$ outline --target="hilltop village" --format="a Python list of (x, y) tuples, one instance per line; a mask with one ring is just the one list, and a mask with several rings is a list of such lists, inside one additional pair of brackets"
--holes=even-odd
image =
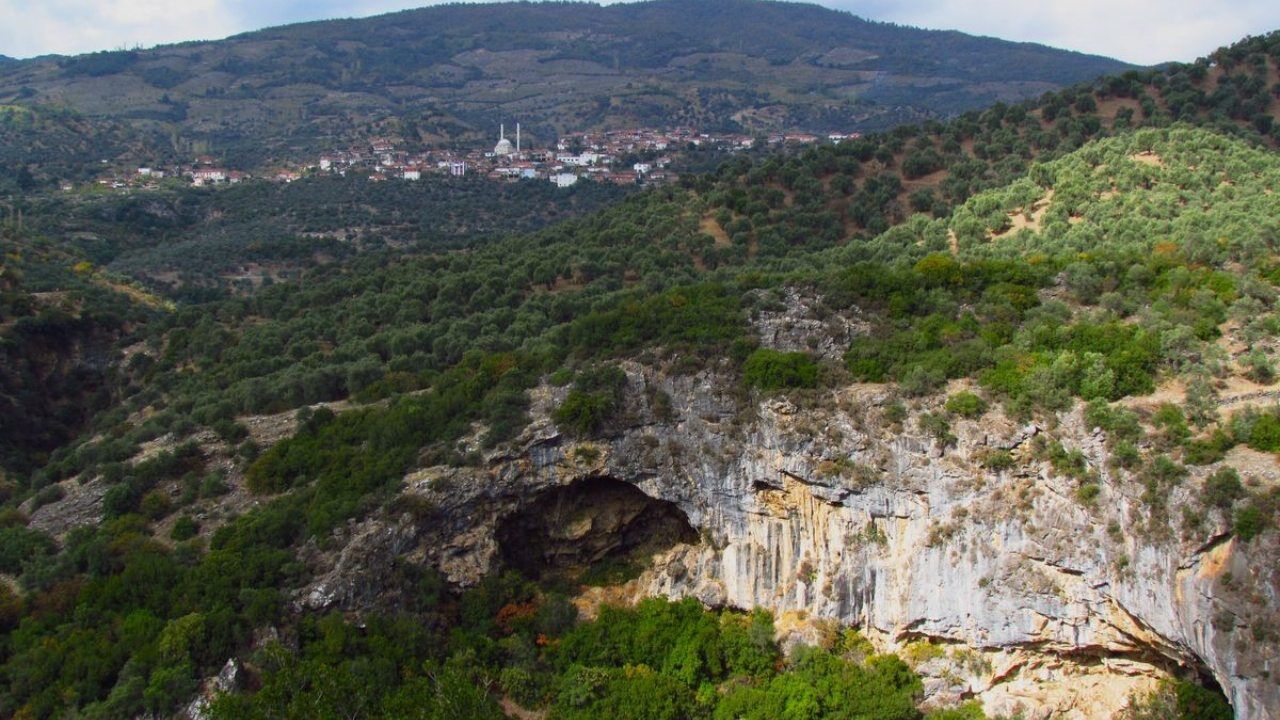
[[(166, 167), (151, 166), (106, 171), (95, 180), (98, 187), (118, 190), (158, 188), (162, 182), (184, 182), (196, 186), (235, 184), (251, 179), (289, 183), (315, 174), (364, 175), (371, 181), (416, 181), (430, 175), (458, 177), (479, 176), (495, 181), (543, 180), (563, 188), (584, 181), (629, 185), (660, 185), (674, 182), (678, 177), (673, 168), (682, 152), (711, 149), (732, 154), (750, 149), (762, 140), (771, 145), (806, 145), (821, 142), (838, 142), (859, 137), (859, 133), (830, 133), (822, 135), (803, 133), (775, 134), (762, 138), (741, 134), (717, 134), (688, 129), (662, 130), (647, 128), (576, 134), (559, 139), (554, 147), (525, 147), (518, 123), (513, 137), (508, 134), (505, 125), (500, 125), (496, 144), (491, 149), (433, 149), (411, 152), (393, 138), (376, 138), (346, 149), (327, 152), (307, 162), (278, 167), (256, 175), (222, 166), (213, 157), (199, 157), (186, 165)], [(63, 184), (63, 191), (76, 190), (75, 185)]]

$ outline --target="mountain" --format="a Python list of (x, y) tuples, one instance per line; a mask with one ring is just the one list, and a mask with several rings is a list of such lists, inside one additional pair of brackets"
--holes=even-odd
[[(1272, 659), (1277, 655), (1280, 413), (1274, 407), (1280, 300), (1280, 155), (1275, 152), (1280, 33), (1245, 41), (1194, 64), (1106, 78), (1053, 93), (793, 154), (739, 158), (707, 177), (634, 194), (600, 212), (454, 252), (367, 252), (244, 297), (166, 311), (125, 339), (100, 381), (101, 408), (75, 440), (0, 480), (8, 505), (0, 517), (0, 714), (32, 717), (174, 715), (192, 706), (211, 717), (501, 717), (545, 710), (548, 717), (781, 718), (801, 706), (807, 716), (946, 720), (1028, 716), (1268, 719), (1280, 712)], [(34, 264), (25, 279), (0, 273), (6, 311), (21, 320), (35, 310)], [(74, 258), (74, 237), (41, 240)], [(123, 215), (164, 218), (123, 202)], [(243, 222), (275, 210), (251, 205)]]
[(500, 121), (521, 121), (532, 136), (548, 143), (560, 134), (603, 127), (692, 125), (708, 129), (866, 130), (1039, 95), (1045, 91), (1130, 67), (1117, 61), (1034, 45), (877, 23), (813, 5), (745, 0), (659, 0), (604, 6), (576, 3), (455, 4), (356, 20), (325, 21), (264, 30), (219, 41), (21, 62), (0, 72), (0, 101), (66, 106), (90, 116), (115, 118), (163, 134), (181, 148), (213, 149), (251, 167), (270, 156), (329, 146), (361, 134), (395, 134), (426, 142), (488, 139)]

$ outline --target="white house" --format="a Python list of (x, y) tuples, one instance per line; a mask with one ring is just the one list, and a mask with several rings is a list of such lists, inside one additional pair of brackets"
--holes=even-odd
[(228, 178), (226, 170), (215, 168), (200, 168), (193, 170), (192, 175), (193, 183), (197, 185), (215, 184), (225, 182)]
[(404, 180), (416, 181), (421, 179), (421, 170), (414, 168), (412, 169), (405, 169), (402, 176)]
[(572, 173), (557, 173), (550, 176), (550, 180), (559, 188), (566, 188), (571, 186), (578, 182), (578, 176)]

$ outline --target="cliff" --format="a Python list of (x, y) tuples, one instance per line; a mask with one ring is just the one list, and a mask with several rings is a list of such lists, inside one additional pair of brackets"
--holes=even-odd
[[(621, 594), (691, 596), (713, 606), (771, 608), (799, 636), (812, 636), (830, 622), (858, 626), (881, 645), (902, 651), (927, 679), (927, 704), (979, 697), (989, 714), (1025, 713), (1026, 718), (1110, 718), (1162, 676), (1198, 674), (1221, 685), (1242, 720), (1277, 717), (1280, 699), (1272, 673), (1277, 644), (1271, 630), (1280, 616), (1274, 542), (1239, 543), (1220, 519), (1197, 532), (1158, 532), (1144, 517), (1142, 487), (1109, 474), (1102, 433), (1085, 426), (1079, 409), (1061, 415), (1055, 427), (1013, 423), (998, 410), (953, 424), (954, 444), (946, 446), (917, 430), (916, 418), (940, 403), (924, 399), (897, 423), (885, 412), (894, 398), (886, 386), (860, 385), (794, 398), (745, 398), (713, 372), (673, 377), (636, 364), (628, 365), (630, 415), (607, 440), (578, 443), (560, 435), (547, 417), (559, 394), (545, 385), (535, 393), (535, 419), (512, 453), (489, 455), (478, 468), (436, 467), (410, 475), (405, 491), (421, 512), (372, 519), (350, 529), (342, 552), (311, 557), (327, 571), (298, 597), (301, 607), (356, 606), (378, 601), (378, 571), (397, 554), (438, 566), (451, 581), (466, 585), (517, 557), (540, 559), (546, 569), (633, 549), (627, 533), (666, 540), (666, 548), (643, 547), (654, 563)], [(1049, 435), (1082, 452), (1101, 473), (1101, 494), (1088, 503), (1036, 453), (1037, 437)], [(1174, 490), (1170, 506), (1190, 505), (1205, 467)], [(1011, 452), (1013, 466), (999, 471), (985, 470), (979, 459), (994, 449)], [(690, 527), (636, 525), (675, 509)], [(671, 398), (672, 418), (656, 421), (652, 406), (659, 393)], [(656, 510), (622, 498), (614, 484), (642, 491)], [(563, 497), (566, 488), (584, 488), (577, 499)], [(553, 517), (545, 499), (560, 493)], [(589, 545), (588, 558), (571, 548)]]

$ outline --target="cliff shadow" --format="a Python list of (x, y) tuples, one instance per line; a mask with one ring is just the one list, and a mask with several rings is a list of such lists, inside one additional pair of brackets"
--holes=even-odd
[(503, 563), (532, 579), (542, 581), (568, 581), (599, 585), (617, 584), (637, 576), (653, 555), (681, 543), (695, 543), (700, 538), (686, 516), (674, 503), (650, 497), (631, 484), (608, 477), (594, 477), (544, 492), (521, 510), (503, 519), (496, 534)]

